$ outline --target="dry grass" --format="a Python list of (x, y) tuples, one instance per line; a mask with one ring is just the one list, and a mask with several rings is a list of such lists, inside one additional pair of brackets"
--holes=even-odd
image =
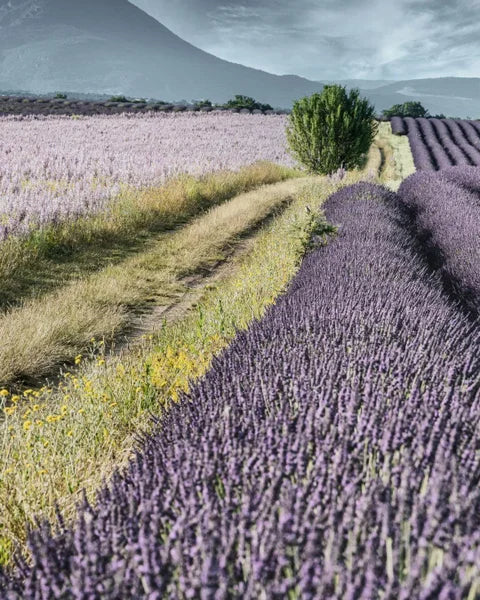
[(414, 165), (413, 158), (407, 136), (396, 136), (392, 134), (390, 122), (381, 122), (375, 143), (383, 154), (385, 166), (380, 178), (381, 183), (394, 191), (397, 191), (402, 181), (416, 170)]
[(60, 364), (86, 351), (92, 338), (103, 338), (110, 341), (130, 324), (132, 309), (154, 298), (160, 303), (165, 303), (182, 289), (181, 277), (209, 267), (223, 258), (238, 237), (265, 219), (274, 209), (291, 200), (293, 196), (308, 180), (302, 178), (279, 183), (240, 195), (198, 217), (193, 223), (174, 233), (164, 235), (147, 250), (91, 276), (37, 299), (32, 299), (0, 316), (0, 337), (3, 341), (0, 356), (0, 386), (7, 387), (17, 383), (30, 385), (43, 376), (53, 374)]
[(125, 188), (119, 197), (113, 199), (108, 209), (102, 213), (35, 230), (26, 238), (11, 237), (2, 243), (0, 257), (0, 309), (19, 304), (23, 300), (46, 293), (65, 284), (85, 276), (110, 264), (120, 262), (130, 255), (143, 249), (150, 244), (158, 233), (183, 225), (195, 215), (239, 194), (261, 186), (298, 176), (299, 172), (269, 163), (258, 163), (236, 172), (219, 172), (199, 178), (189, 176), (177, 177), (160, 188), (137, 189)]
[(379, 130), (368, 154), (365, 164), (361, 170), (367, 177), (380, 183), (393, 190), (397, 190), (402, 180), (415, 170), (408, 140), (402, 139), (392, 134), (390, 123), (381, 122), (379, 125)]

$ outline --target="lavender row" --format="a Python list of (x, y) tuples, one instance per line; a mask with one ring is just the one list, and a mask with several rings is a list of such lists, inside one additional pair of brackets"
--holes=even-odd
[(405, 118), (395, 117), (395, 123), (392, 118), (392, 132), (401, 135), (404, 131), (408, 133), (409, 140), (416, 168), (420, 170), (438, 170), (454, 166), (480, 166), (480, 126), (473, 122), (449, 119)]
[(415, 173), (403, 182), (398, 192), (402, 204), (409, 212), (411, 223), (416, 235), (422, 242), (427, 256), (435, 268), (439, 268), (448, 291), (461, 303), (477, 317), (480, 313), (480, 249), (478, 241), (480, 237), (480, 169), (473, 167), (451, 167), (438, 173), (423, 171)]
[(480, 335), (444, 296), (439, 279), (429, 273), (412, 248), (410, 237), (403, 227), (395, 196), (372, 184), (358, 184), (329, 198), (326, 215), (338, 228), (338, 235), (328, 246), (315, 250), (305, 259), (287, 294), (214, 361), (211, 368), (146, 440), (127, 470), (101, 491), (95, 507), (85, 503), (73, 528), (59, 524), (55, 534), (47, 524), (30, 534), (31, 561), (20, 562), (16, 572), (0, 577), (0, 591), (6, 600), (73, 598), (82, 600), (127, 598), (215, 600), (237, 598), (247, 599), (444, 600), (475, 598), (474, 582), (480, 575), (480, 456)]
[(392, 133), (395, 135), (406, 135), (407, 133), (407, 128), (404, 119), (401, 117), (395, 116), (391, 118), (391, 123)]
[(285, 133), (285, 116), (250, 115), (214, 112), (210, 113), (123, 115), (87, 117), (0, 117), (0, 241), (9, 233), (24, 233), (35, 227), (100, 211), (126, 187), (140, 187), (163, 184), (170, 177), (183, 173), (201, 175), (221, 169), (235, 170), (261, 160), (292, 166), (293, 162), (287, 151)]
[(463, 155), (463, 160), (461, 164), (467, 163), (472, 166), (480, 165), (480, 136), (473, 137), (468, 135), (469, 127), (469, 123), (450, 119), (439, 121), (439, 126), (450, 139), (453, 144), (457, 146)]
[[(437, 168), (437, 161), (430, 146), (426, 142), (424, 134), (420, 128), (417, 120), (413, 118), (407, 117), (405, 123), (408, 131), (408, 135), (410, 146), (414, 161), (415, 167), (420, 170), (431, 170)], [(435, 152), (439, 149), (435, 148)]]

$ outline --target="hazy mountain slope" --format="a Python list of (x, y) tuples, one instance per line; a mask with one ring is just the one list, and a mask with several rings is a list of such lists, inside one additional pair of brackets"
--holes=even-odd
[(38, 92), (73, 89), (101, 93), (122, 93), (172, 100), (210, 97), (217, 101), (226, 100), (236, 93), (248, 94), (280, 106), (289, 106), (294, 98), (322, 89), (321, 84), (293, 76), (278, 76), (224, 61), (198, 49), (184, 41), (148, 15), (125, 0), (0, 0), (0, 89), (23, 89)]
[(381, 87), (394, 82), (387, 80), (377, 80), (355, 79), (344, 79), (340, 80), (322, 80), (322, 83), (337, 83), (345, 86), (349, 88), (356, 87), (365, 90), (369, 90)]
[(467, 78), (446, 77), (440, 78), (406, 80), (390, 83), (369, 92), (370, 96), (379, 110), (410, 99), (418, 100), (429, 109), (432, 114), (442, 112), (450, 116), (465, 116), (469, 115), (475, 118), (480, 118), (480, 78)]

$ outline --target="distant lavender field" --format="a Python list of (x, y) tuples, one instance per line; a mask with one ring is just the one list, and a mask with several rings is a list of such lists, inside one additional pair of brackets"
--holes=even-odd
[(391, 123), (393, 133), (397, 135), (408, 135), (410, 145), (416, 168), (419, 170), (436, 171), (455, 166), (480, 166), (480, 123), (475, 121), (452, 119), (420, 118), (408, 118), (393, 117)]
[(292, 165), (293, 161), (286, 152), (285, 115), (251, 115), (214, 112), (210, 113), (123, 115), (80, 118), (64, 117), (0, 117), (0, 240), (12, 233), (24, 233), (35, 227), (104, 209), (125, 185), (137, 187), (161, 184), (170, 177), (183, 173), (199, 175), (223, 169), (235, 170), (262, 159), (284, 165)]

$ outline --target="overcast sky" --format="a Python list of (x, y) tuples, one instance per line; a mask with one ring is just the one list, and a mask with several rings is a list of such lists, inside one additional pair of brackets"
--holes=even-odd
[(278, 74), (294, 73), (316, 80), (354, 78), (381, 79), (404, 79), (446, 76), (480, 76), (480, 0), (130, 0), (187, 41), (222, 58)]

